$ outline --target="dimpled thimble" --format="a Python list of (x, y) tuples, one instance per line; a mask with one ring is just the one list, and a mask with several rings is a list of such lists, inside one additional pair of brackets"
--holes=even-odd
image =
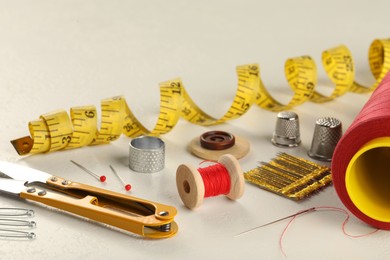
[(165, 165), (165, 145), (163, 141), (158, 137), (146, 136), (141, 136), (131, 140), (129, 146), (129, 168), (137, 172), (147, 173), (151, 173), (159, 171), (163, 169)]
[(324, 161), (331, 161), (333, 154), (335, 148), (342, 135), (342, 123), (338, 119), (329, 117), (325, 117), (317, 119), (314, 131), (313, 136), (311, 147), (308, 154), (311, 158)]
[(293, 112), (289, 111), (278, 112), (275, 128), (271, 142), (275, 145), (281, 147), (295, 147), (299, 145), (301, 141), (300, 136), (299, 123), (299, 119), (297, 114)]

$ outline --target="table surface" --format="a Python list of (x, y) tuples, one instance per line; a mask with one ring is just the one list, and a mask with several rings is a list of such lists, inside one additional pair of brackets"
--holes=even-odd
[[(220, 118), (227, 110), (234, 97), (237, 85), (236, 65), (259, 63), (261, 77), (270, 93), (281, 102), (287, 102), (292, 95), (284, 77), (284, 63), (288, 58), (309, 54), (316, 62), (319, 76), (318, 91), (331, 94), (332, 86), (321, 65), (321, 51), (344, 43), (353, 54), (358, 80), (367, 85), (375, 82), (369, 71), (367, 53), (372, 40), (389, 37), (388, 17), (389, 1), (240, 1), (53, 1), (0, 1), (0, 96), (4, 99), (0, 106), (0, 159), (28, 166), (75, 181), (174, 206), (179, 211), (175, 219), (179, 226), (179, 232), (175, 237), (161, 240), (142, 239), (41, 205), (6, 196), (1, 198), (0, 207), (18, 207), (34, 209), (37, 226), (34, 231), (38, 237), (32, 241), (1, 240), (0, 253), (2, 259), (173, 259), (284, 259), (279, 242), (287, 220), (235, 237), (240, 232), (311, 207), (323, 206), (344, 207), (332, 186), (301, 202), (294, 202), (245, 183), (245, 195), (239, 200), (233, 202), (222, 196), (205, 199), (198, 209), (191, 211), (184, 207), (176, 189), (176, 169), (182, 162), (198, 166), (201, 160), (188, 153), (187, 146), (193, 138), (209, 130), (221, 130), (231, 132), (248, 140), (251, 146), (249, 154), (239, 161), (244, 172), (256, 167), (259, 161), (268, 161), (281, 151), (307, 158), (316, 119), (325, 115), (341, 119), (345, 132), (370, 95), (348, 93), (330, 102), (318, 104), (308, 102), (293, 108), (300, 118), (302, 145), (295, 149), (280, 149), (270, 143), (277, 113), (260, 109), (255, 105), (242, 117), (226, 123), (209, 127), (198, 126), (181, 119), (171, 132), (161, 136), (166, 145), (166, 164), (163, 171), (151, 174), (136, 173), (128, 168), (128, 146), (130, 138), (123, 136), (110, 144), (22, 157), (18, 156), (9, 140), (28, 135), (28, 122), (54, 110), (94, 104), (99, 112), (101, 99), (123, 95), (134, 114), (148, 129), (152, 129), (157, 119), (159, 108), (159, 83), (180, 77), (191, 98), (208, 114)], [(343, 234), (341, 226), (346, 215), (333, 211), (323, 211), (307, 214), (296, 219), (284, 235), (282, 245), (288, 259), (382, 259), (390, 256), (389, 233), (384, 230), (363, 238), (351, 238)], [(346, 229), (351, 234), (363, 234), (373, 230), (352, 215)], [(94, 171), (106, 175), (108, 180), (102, 184), (70, 163), (72, 159)], [(110, 163), (133, 188), (128, 194), (109, 169)]]

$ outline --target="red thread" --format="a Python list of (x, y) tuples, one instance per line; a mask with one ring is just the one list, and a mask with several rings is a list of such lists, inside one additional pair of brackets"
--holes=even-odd
[(203, 180), (204, 185), (205, 189), (205, 193), (204, 197), (209, 197), (216, 196), (222, 194), (228, 194), (230, 190), (231, 183), (230, 176), (226, 168), (222, 164), (218, 163), (204, 168), (199, 168), (198, 170)]
[(343, 234), (347, 236), (352, 238), (356, 238), (365, 237), (373, 234), (379, 231), (379, 229), (377, 228), (369, 233), (357, 235), (353, 235), (349, 234), (346, 230), (346, 225), (348, 222), (350, 218), (350, 214), (344, 209), (330, 206), (321, 206), (313, 208), (315, 209), (311, 211), (305, 210), (300, 211), (293, 216), (292, 217), (287, 224), (285, 228), (284, 228), (279, 240), (279, 246), (282, 253), (286, 258), (286, 254), (283, 248), (283, 239), (286, 233), (288, 228), (297, 217), (301, 215), (300, 213), (305, 212), (305, 211), (308, 213), (320, 210), (326, 210), (337, 211), (345, 214), (347, 216), (346, 217), (342, 224), (342, 230)]
[(346, 214), (346, 217), (342, 224), (342, 230), (344, 234), (345, 235), (352, 238), (358, 238), (368, 236), (380, 230), (377, 228), (373, 231), (369, 233), (365, 234), (357, 235), (352, 235), (347, 232), (346, 231), (346, 224), (348, 223), (350, 216), (350, 214), (344, 209), (335, 207), (327, 206), (322, 206), (320, 207), (316, 207), (315, 210), (323, 209), (328, 210), (338, 211), (343, 213)]
[(376, 138), (390, 136), (390, 72), (384, 78), (348, 129), (338, 143), (334, 152), (332, 160), (332, 177), (334, 186), (340, 199), (350, 212), (368, 224), (381, 229), (390, 230), (390, 222), (376, 220), (368, 216), (358, 209), (347, 192), (345, 178), (348, 165), (351, 160), (364, 144)]
[[(279, 246), (282, 253), (286, 258), (287, 256), (283, 248), (283, 244), (282, 241), (288, 228), (291, 224), (296, 218), (298, 215), (294, 215), (289, 221), (285, 228), (284, 228), (279, 240)], [(299, 212), (297, 213), (299, 214)]]

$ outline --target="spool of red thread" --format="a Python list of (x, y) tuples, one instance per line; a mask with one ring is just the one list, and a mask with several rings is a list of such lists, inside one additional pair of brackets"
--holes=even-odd
[(243, 195), (244, 189), (244, 177), (240, 166), (236, 158), (228, 153), (220, 157), (217, 164), (202, 168), (197, 169), (193, 166), (188, 164), (183, 164), (178, 167), (176, 174), (176, 182), (178, 191), (181, 198), (186, 207), (190, 209), (194, 209), (198, 207), (202, 204), (204, 198), (221, 195), (225, 195), (232, 200), (237, 200)]
[(390, 74), (387, 74), (353, 122), (338, 143), (334, 152), (331, 165), (332, 171), (333, 183), (339, 197), (346, 207), (356, 216), (368, 224), (381, 229), (390, 230), (390, 116)]

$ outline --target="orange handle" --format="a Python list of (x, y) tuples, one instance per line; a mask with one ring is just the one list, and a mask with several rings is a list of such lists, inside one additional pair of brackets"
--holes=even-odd
[(113, 207), (122, 211), (129, 211), (130, 214), (147, 215), (155, 215), (157, 219), (166, 220), (172, 219), (178, 213), (175, 207), (170, 206), (146, 200), (123, 194), (100, 188), (76, 182), (66, 180), (59, 177), (54, 176), (45, 181), (49, 186), (55, 188), (62, 193), (68, 194), (75, 197), (82, 198), (88, 195), (91, 195), (95, 197), (99, 200), (99, 205), (106, 207)]
[[(71, 197), (51, 191), (42, 190), (34, 188), (30, 188), (20, 193), (20, 197), (42, 203), (46, 205), (60, 209), (95, 221), (100, 222), (143, 236), (153, 238), (165, 238), (170, 237), (176, 234), (178, 230), (178, 225), (172, 220), (176, 213), (176, 209), (172, 207), (132, 197), (82, 184), (73, 183), (73, 186), (81, 186), (78, 194), (79, 198)], [(93, 189), (93, 193), (100, 196), (88, 195), (83, 196), (81, 191), (87, 191)], [(163, 211), (159, 211), (147, 214), (151, 206), (157, 209), (162, 209)], [(98, 200), (102, 197), (103, 203)], [(126, 208), (126, 203), (130, 206)], [(174, 213), (171, 217), (170, 213)], [(62, 185), (69, 185), (70, 183)]]

